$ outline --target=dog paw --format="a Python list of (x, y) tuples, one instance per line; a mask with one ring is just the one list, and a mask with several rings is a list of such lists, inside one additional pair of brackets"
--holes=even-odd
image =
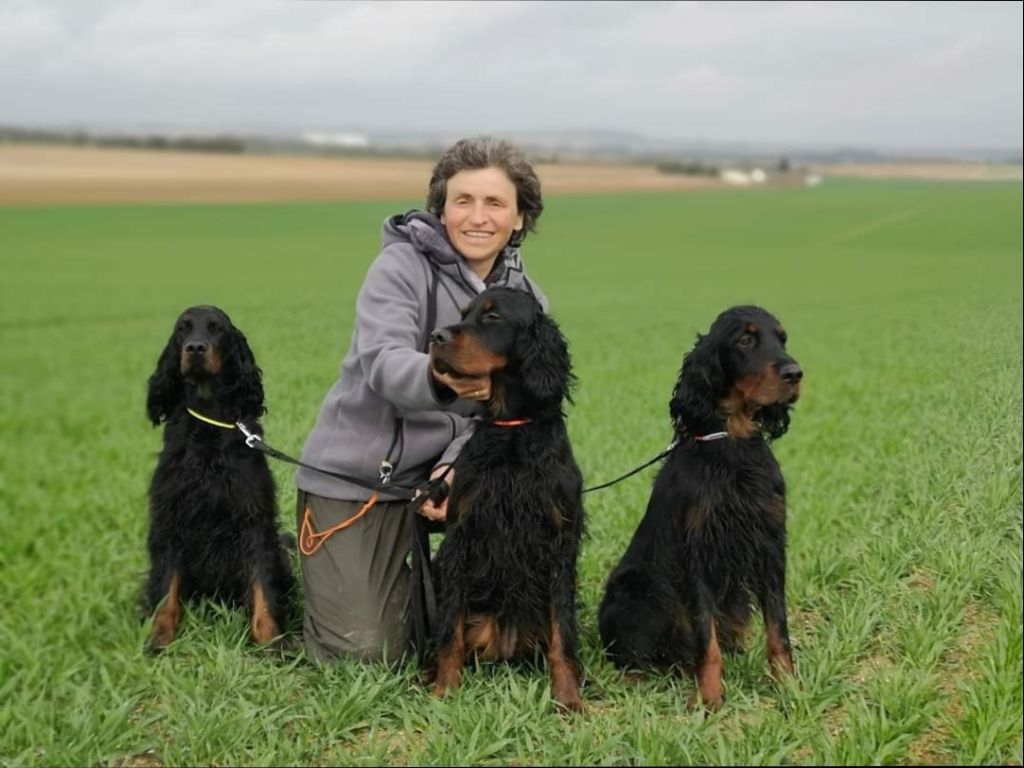
[(708, 715), (712, 714), (721, 710), (724, 704), (725, 698), (724, 694), (704, 700), (696, 690), (689, 698), (687, 702), (687, 708), (694, 710), (701, 710)]
[(154, 631), (149, 637), (144, 645), (144, 649), (147, 654), (151, 656), (155, 656), (161, 653), (169, 646), (173, 639), (173, 635), (169, 635), (163, 632)]
[(453, 694), (460, 686), (461, 681), (457, 679), (455, 680), (437, 680), (434, 684), (431, 693), (436, 698), (444, 699)]
[(571, 691), (562, 693), (555, 692), (553, 696), (557, 710), (562, 713), (581, 714), (586, 710), (578, 691)]

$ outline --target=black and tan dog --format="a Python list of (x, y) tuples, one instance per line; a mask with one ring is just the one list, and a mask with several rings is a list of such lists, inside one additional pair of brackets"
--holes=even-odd
[(187, 308), (179, 317), (148, 384), (147, 413), (155, 426), (165, 422), (162, 449), (150, 485), (148, 547), (151, 565), (142, 606), (148, 615), (156, 611), (147, 648), (156, 653), (173, 641), (185, 598), (206, 595), (245, 605), (250, 617), (250, 634), (255, 643), (269, 643), (284, 631), (292, 578), (287, 556), (279, 539), (274, 482), (263, 453), (245, 446), (245, 436), (232, 426), (240, 420), (251, 432), (262, 434), (258, 419), (265, 411), (261, 374), (246, 340), (224, 312), (212, 305)]
[(563, 708), (581, 710), (579, 660), (577, 655), (576, 566), (584, 524), (580, 473), (571, 450), (562, 409), (573, 381), (566, 342), (555, 324), (530, 293), (494, 287), (480, 294), (467, 309), (462, 323), (436, 331), (431, 336), (433, 366), (452, 375), (489, 376), (492, 384), (487, 417), (480, 422), (457, 458), (449, 497), (447, 531), (434, 563), (439, 592), (435, 694), (441, 696), (459, 686), (467, 654), (484, 659), (509, 659), (539, 650), (547, 654), (553, 699)]
[(801, 368), (785, 350), (786, 334), (777, 319), (760, 307), (740, 306), (723, 312), (684, 360), (670, 405), (676, 442), (655, 481), (647, 510), (622, 560), (610, 576), (599, 612), (599, 631), (610, 658), (619, 668), (678, 667), (694, 675), (704, 706), (718, 709), (724, 696), (722, 652), (740, 647), (750, 617), (752, 598), (756, 598), (764, 617), (769, 664), (775, 676), (793, 671), (785, 601), (786, 531), (785, 483), (768, 443), (787, 432), (790, 406), (800, 394)]

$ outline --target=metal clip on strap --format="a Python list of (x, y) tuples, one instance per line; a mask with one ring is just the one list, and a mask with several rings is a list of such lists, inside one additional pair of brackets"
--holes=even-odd
[(255, 448), (257, 442), (262, 442), (262, 438), (257, 434), (249, 431), (241, 421), (235, 423), (237, 427), (245, 437), (246, 447)]

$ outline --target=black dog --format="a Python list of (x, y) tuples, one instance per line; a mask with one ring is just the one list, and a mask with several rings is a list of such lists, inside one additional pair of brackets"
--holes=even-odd
[(669, 406), (677, 440), (654, 484), (648, 508), (621, 562), (611, 574), (599, 612), (599, 631), (610, 658), (618, 667), (677, 666), (696, 676), (699, 693), (706, 708), (719, 708), (723, 696), (722, 651), (738, 649), (750, 619), (751, 595), (759, 601), (766, 627), (767, 653), (774, 676), (793, 671), (785, 603), (785, 488), (783, 476), (767, 442), (784, 435), (789, 423), (789, 407), (799, 397), (802, 368), (785, 352), (786, 334), (775, 317), (759, 307), (741, 306), (724, 311), (685, 359)]
[(439, 586), (435, 696), (459, 686), (467, 653), (483, 659), (508, 659), (539, 649), (547, 652), (553, 698), (564, 708), (581, 710), (576, 613), (576, 564), (585, 521), (581, 498), (582, 481), (568, 438), (562, 408), (573, 381), (566, 342), (555, 324), (530, 294), (506, 288), (492, 288), (479, 295), (466, 310), (463, 323), (433, 332), (430, 351), (435, 369), (456, 375), (491, 377), (490, 416), (479, 424), (454, 463), (454, 478), (449, 496), (447, 533), (435, 559), (435, 578)]
[(275, 485), (263, 454), (245, 445), (245, 436), (231, 426), (240, 421), (253, 433), (263, 433), (257, 420), (265, 411), (261, 375), (244, 336), (217, 307), (199, 306), (183, 311), (148, 383), (147, 413), (155, 426), (165, 421), (163, 448), (149, 488), (150, 514), (148, 545), (151, 567), (143, 599), (146, 612), (157, 609), (147, 647), (157, 653), (172, 641), (182, 613), (182, 600), (192, 596), (212, 596), (245, 605), (250, 617), (250, 634), (255, 643), (268, 643), (281, 634), (285, 624), (292, 578), (287, 555), (280, 544), (276, 516)]

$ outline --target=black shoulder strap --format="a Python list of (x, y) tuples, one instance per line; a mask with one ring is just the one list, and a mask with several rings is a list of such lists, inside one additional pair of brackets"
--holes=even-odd
[[(431, 637), (436, 624), (437, 601), (432, 578), (429, 538), (431, 523), (418, 514), (417, 508), (414, 501), (409, 507), (409, 512), (412, 516), (412, 552), (411, 575), (413, 634), (414, 646), (420, 663), (425, 665), (429, 651)], [(439, 268), (428, 257), (427, 262), (432, 273), (428, 287), (427, 302), (426, 331), (421, 348), (425, 351), (429, 350), (429, 339), (436, 323), (437, 313), (437, 297), (440, 274)]]
[(429, 347), (429, 339), (436, 323), (437, 313), (437, 292), (440, 276), (439, 268), (428, 257), (426, 260), (432, 274), (428, 287), (427, 301), (426, 332), (421, 348), (426, 352)]

